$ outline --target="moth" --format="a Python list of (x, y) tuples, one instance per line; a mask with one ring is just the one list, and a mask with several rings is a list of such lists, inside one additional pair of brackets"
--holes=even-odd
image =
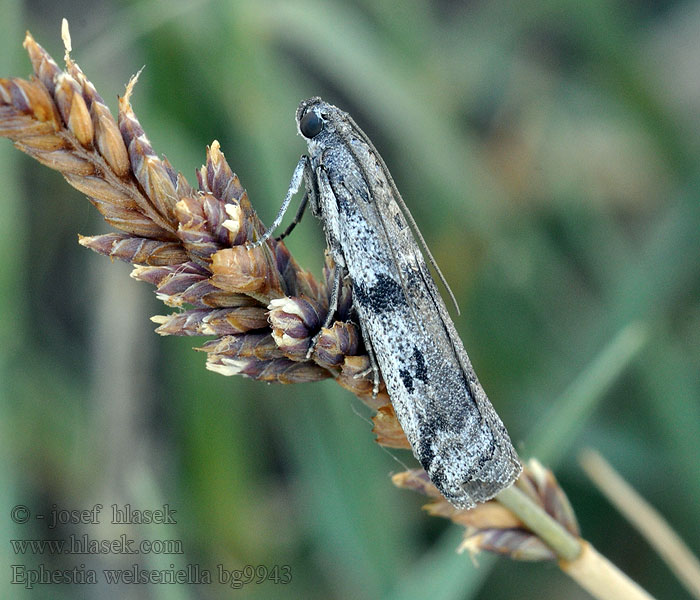
[(306, 191), (295, 219), (281, 238), (299, 222), (307, 204), (323, 226), (329, 251), (335, 264), (326, 328), (332, 323), (342, 280), (350, 278), (353, 308), (359, 320), (365, 345), (375, 372), (375, 394), (377, 383), (377, 367), (381, 372), (396, 415), (417, 458), (438, 490), (454, 507), (465, 509), (487, 500), (514, 482), (522, 467), (504, 425), (493, 408), (479, 382), (420, 249), (417, 238), (454, 302), (454, 298), (428, 249), (385, 164), (370, 140), (347, 113), (315, 96), (302, 102), (296, 112), (297, 131), (305, 138), (309, 154), (302, 156), (293, 174), (291, 184), (275, 221), (255, 245), (263, 243), (280, 224), (292, 198), (303, 183)]

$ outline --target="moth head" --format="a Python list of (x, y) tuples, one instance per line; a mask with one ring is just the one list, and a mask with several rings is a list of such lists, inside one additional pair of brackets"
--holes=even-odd
[(297, 111), (297, 120), (299, 131), (303, 137), (309, 140), (313, 139), (324, 129), (325, 121), (322, 115), (322, 106), (326, 104), (319, 97), (315, 97), (304, 101), (300, 105)]

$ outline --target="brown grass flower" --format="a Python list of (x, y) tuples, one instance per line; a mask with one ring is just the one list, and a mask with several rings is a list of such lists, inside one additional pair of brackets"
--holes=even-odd
[[(347, 285), (340, 300), (339, 320), (320, 332), (328, 306), (329, 256), (321, 283), (298, 265), (282, 242), (271, 239), (259, 247), (248, 248), (265, 230), (236, 174), (231, 170), (216, 140), (207, 148), (205, 164), (196, 172), (196, 188), (164, 158), (158, 158), (134, 112), (130, 100), (139, 75), (134, 76), (127, 85), (115, 119), (89, 79), (69, 55), (70, 39), (64, 26), (65, 70), (27, 32), (24, 43), (35, 72), (30, 79), (0, 78), (0, 135), (11, 139), (16, 147), (45, 165), (60, 172), (69, 184), (85, 194), (116, 232), (94, 236), (78, 236), (80, 244), (106, 256), (133, 264), (132, 277), (155, 285), (157, 297), (177, 312), (153, 317), (160, 335), (215, 336), (197, 349), (207, 353), (207, 368), (225, 375), (238, 374), (268, 382), (294, 383), (333, 378), (375, 409), (381, 407), (391, 418), (384, 417), (375, 428), (380, 440), (402, 436), (383, 384), (377, 397), (373, 398), (371, 375), (366, 375), (369, 363), (357, 324), (350, 319), (351, 295)], [(312, 338), (319, 335), (312, 356), (305, 358)], [(390, 446), (407, 447), (405, 442)]]

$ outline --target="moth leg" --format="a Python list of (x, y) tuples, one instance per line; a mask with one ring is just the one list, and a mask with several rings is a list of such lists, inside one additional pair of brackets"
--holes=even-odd
[(305, 172), (311, 168), (309, 157), (303, 154), (294, 170), (289, 187), (284, 200), (272, 225), (260, 236), (258, 240), (247, 245), (248, 248), (252, 248), (259, 247), (268, 240), (279, 226), (289, 206), (293, 197), (298, 191), (304, 178)]
[(304, 195), (301, 202), (294, 219), (281, 235), (275, 238), (276, 241), (281, 241), (289, 235), (293, 230), (301, 221), (307, 205), (309, 198), (309, 192), (307, 191)]
[(368, 355), (370, 366), (365, 370), (355, 375), (354, 378), (359, 379), (364, 377), (371, 372), (373, 373), (373, 380), (372, 399), (376, 398), (379, 390), (379, 370), (372, 344), (363, 327), (360, 327), (361, 333)]
[(331, 295), (330, 299), (328, 313), (322, 326), (318, 333), (312, 338), (311, 343), (306, 355), (307, 360), (310, 358), (315, 348), (317, 342), (324, 328), (328, 328), (332, 323), (337, 311), (341, 280), (341, 269), (334, 263)]

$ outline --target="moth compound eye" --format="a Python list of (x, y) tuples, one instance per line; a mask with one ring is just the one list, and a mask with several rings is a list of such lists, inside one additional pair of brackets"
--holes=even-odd
[(313, 110), (309, 110), (302, 118), (300, 122), (300, 130), (303, 136), (309, 139), (313, 138), (320, 133), (323, 128), (323, 121)]

